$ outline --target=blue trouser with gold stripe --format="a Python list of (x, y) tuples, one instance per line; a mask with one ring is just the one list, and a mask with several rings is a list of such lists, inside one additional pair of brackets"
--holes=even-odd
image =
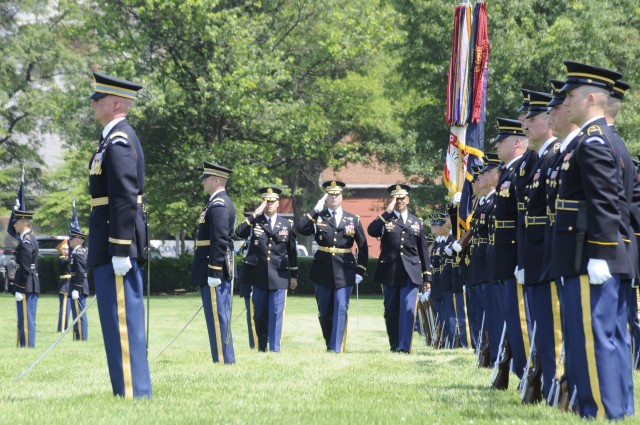
[(460, 338), (460, 343), (462, 347), (467, 348), (469, 347), (469, 343), (467, 329), (468, 321), (466, 313), (465, 304), (465, 296), (464, 292), (453, 293), (456, 318), (457, 331)]
[(504, 299), (502, 287), (499, 282), (488, 282), (482, 284), (485, 288), (483, 292), (484, 297), (483, 302), (485, 310), (485, 328), (488, 334), (491, 364), (495, 363), (498, 357), (504, 322), (504, 316), (503, 309)]
[(445, 290), (443, 298), (443, 305), (444, 309), (443, 314), (443, 335), (447, 344), (449, 348), (452, 348), (455, 340), (457, 320), (456, 315), (454, 304), (454, 293), (450, 290)]
[(200, 288), (201, 295), (204, 310), (213, 362), (229, 364), (235, 364), (235, 357), (233, 343), (230, 326), (230, 306), (231, 298), (230, 291), (231, 281), (224, 279), (221, 284), (212, 289), (210, 286), (204, 286)]
[(28, 346), (30, 348), (34, 348), (36, 339), (36, 320), (37, 304), (39, 295), (36, 293), (24, 293), (22, 301), (16, 302), (17, 308), (17, 346), (22, 347)]
[(319, 314), (319, 320), (326, 345), (327, 350), (339, 353), (344, 352), (346, 343), (349, 301), (353, 287), (349, 286), (341, 288), (332, 288), (316, 284), (315, 291)]
[(517, 284), (515, 278), (501, 280), (503, 291), (504, 300), (503, 302), (507, 333), (513, 359), (513, 372), (522, 380), (527, 361), (527, 356), (529, 345), (528, 335), (524, 335), (527, 331), (527, 324), (525, 308), (524, 285)]
[(128, 399), (137, 398), (151, 398), (152, 392), (149, 367), (146, 350), (146, 338), (143, 285), (141, 272), (136, 260), (132, 259), (132, 267), (125, 276), (115, 276), (112, 264), (106, 264), (94, 267), (94, 279), (100, 319), (112, 387), (114, 395), (121, 396)]
[(545, 399), (547, 399), (552, 385), (553, 380), (556, 376), (556, 368), (557, 360), (560, 354), (562, 341), (557, 337), (562, 335), (560, 313), (560, 306), (555, 285), (556, 284), (545, 281), (531, 286), (529, 304), (532, 308), (533, 320), (536, 324), (535, 346), (540, 363), (543, 379), (543, 390)]
[(57, 332), (65, 331), (71, 321), (70, 319), (71, 315), (71, 305), (70, 300), (68, 294), (59, 294), (59, 312), (58, 321)]
[(629, 308), (629, 315), (628, 324), (633, 344), (632, 343), (633, 353), (633, 367), (640, 370), (640, 315), (639, 310), (640, 298), (638, 295), (639, 287), (630, 287)]
[(248, 332), (249, 348), (254, 349), (257, 345), (257, 340), (258, 340), (255, 327), (255, 323), (253, 318), (254, 316), (254, 312), (253, 303), (250, 296), (246, 296), (248, 297), (243, 297), (244, 299), (246, 311), (246, 319)]
[(384, 315), (390, 343), (390, 347), (392, 351), (398, 351), (409, 352), (411, 348), (415, 320), (419, 286), (414, 284), (408, 278), (406, 286), (399, 286), (383, 285), (383, 293)]
[(273, 352), (279, 352), (281, 347), (287, 293), (287, 289), (265, 290), (253, 286), (253, 294), (252, 299), (254, 306), (254, 318), (258, 342), (258, 347), (260, 351), (266, 351), (268, 341), (269, 350)]
[[(85, 313), (78, 322), (74, 325), (73, 334), (73, 340), (80, 341), (86, 341), (88, 337), (88, 319)], [(86, 296), (81, 294), (77, 300), (71, 300), (71, 307), (74, 321), (78, 315), (86, 306)]]
[(616, 419), (622, 418), (626, 415), (633, 415), (633, 391), (629, 335), (626, 325), (628, 317), (628, 298), (630, 282), (621, 280), (619, 276), (615, 275), (601, 285), (590, 285), (588, 275), (563, 278), (562, 290), (565, 345), (572, 347), (567, 353), (567, 361), (572, 365), (566, 369), (572, 376), (571, 381), (576, 385), (580, 416)]

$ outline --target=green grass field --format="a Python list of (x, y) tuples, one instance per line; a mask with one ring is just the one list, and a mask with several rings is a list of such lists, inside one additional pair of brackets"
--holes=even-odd
[[(473, 353), (465, 349), (433, 351), (416, 335), (413, 354), (390, 353), (384, 327), (381, 298), (352, 299), (346, 353), (341, 355), (325, 352), (317, 316), (315, 301), (312, 297), (288, 297), (282, 353), (259, 353), (249, 349), (242, 299), (235, 297), (233, 332), (237, 364), (232, 366), (215, 365), (211, 360), (204, 317), (201, 312), (182, 335), (156, 360), (150, 362), (154, 396), (152, 400), (128, 401), (112, 397), (96, 304), (89, 311), (89, 342), (73, 342), (69, 333), (22, 381), (14, 381), (57, 337), (57, 297), (46, 295), (39, 298), (36, 349), (28, 350), (15, 348), (15, 300), (10, 294), (0, 294), (0, 424), (193, 424), (334, 424), (465, 423), (585, 423), (575, 416), (561, 413), (544, 405), (521, 407), (515, 388), (500, 393), (489, 389), (490, 369), (476, 369)], [(182, 327), (200, 305), (199, 294), (182, 296), (152, 297), (151, 304), (150, 358), (154, 357)], [(635, 386), (640, 385), (640, 373), (634, 372)], [(628, 419), (620, 423), (636, 423), (637, 419)], [(640, 397), (636, 391), (636, 406), (640, 406)], [(518, 379), (512, 375), (513, 386)]]

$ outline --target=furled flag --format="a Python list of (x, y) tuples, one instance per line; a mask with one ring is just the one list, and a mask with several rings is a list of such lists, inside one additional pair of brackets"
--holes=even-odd
[(26, 211), (25, 201), (24, 194), (24, 178), (25, 172), (23, 166), (20, 186), (17, 193), (15, 203), (11, 213), (10, 219), (9, 219), (7, 231), (9, 235), (16, 239), (20, 239), (20, 235), (14, 230), (14, 225), (17, 220), (15, 215), (15, 211)]
[(484, 2), (478, 1), (473, 9), (468, 2), (455, 7), (453, 43), (448, 76), (446, 122), (451, 128), (444, 169), (444, 182), (450, 194), (461, 192), (461, 201), (459, 206), (458, 223), (467, 230), (471, 219), (471, 202), (472, 196), (470, 184), (472, 176), (467, 170), (473, 166), (480, 165), (484, 154), (484, 125), (486, 114), (486, 97), (489, 56), (489, 44), (487, 28), (486, 6)]
[(73, 233), (78, 234), (82, 233), (79, 223), (76, 210), (75, 195), (73, 196), (72, 207), (72, 216), (70, 222), (69, 235), (70, 233), (70, 240), (73, 236), (75, 234)]

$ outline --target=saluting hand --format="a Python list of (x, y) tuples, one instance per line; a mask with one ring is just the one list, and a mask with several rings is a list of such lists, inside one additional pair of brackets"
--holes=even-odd
[(328, 195), (326, 192), (323, 197), (318, 201), (314, 208), (315, 210), (315, 211), (319, 212), (323, 210), (325, 202), (328, 196)]
[(266, 206), (267, 202), (265, 199), (258, 207), (254, 212), (254, 218), (262, 214)]
[(390, 202), (387, 208), (386, 207), (386, 212), (388, 213), (392, 213), (394, 210), (396, 203), (396, 198), (394, 197), (392, 197)]
[(293, 276), (290, 280), (290, 288), (291, 290), (295, 290), (297, 287), (298, 281), (297, 283), (297, 278), (293, 278)]

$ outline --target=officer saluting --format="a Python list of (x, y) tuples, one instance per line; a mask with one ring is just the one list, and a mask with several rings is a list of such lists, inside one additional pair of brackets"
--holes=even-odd
[(200, 213), (195, 244), (196, 248), (191, 271), (191, 283), (195, 286), (199, 286), (203, 303), (213, 362), (229, 364), (236, 363), (230, 325), (232, 280), (236, 274), (235, 269), (233, 242), (233, 233), (235, 221), (235, 208), (226, 191), (227, 180), (233, 171), (225, 167), (204, 161), (202, 173), (200, 177), (205, 192), (210, 196), (204, 210)]
[(424, 282), (428, 287), (431, 279), (429, 254), (422, 220), (408, 212), (410, 186), (397, 184), (390, 186), (387, 190), (391, 195), (392, 199), (385, 211), (368, 226), (368, 235), (381, 239), (381, 251), (374, 279), (376, 283), (383, 285), (385, 322), (392, 352), (410, 352), (414, 326), (418, 293), (419, 288)]
[(96, 119), (104, 126), (98, 147), (90, 162), (89, 187), (91, 198), (90, 235), (88, 254), (88, 264), (93, 270), (100, 319), (113, 393), (128, 399), (139, 397), (151, 398), (152, 394), (150, 375), (146, 351), (146, 337), (142, 277), (140, 268), (146, 260), (146, 227), (143, 213), (144, 175), (144, 158), (142, 148), (134, 130), (126, 119), (141, 86), (132, 82), (102, 74), (94, 73), (96, 81), (94, 93), (90, 97)]
[(253, 286), (252, 300), (254, 309), (254, 318), (259, 350), (266, 351), (268, 342), (270, 351), (280, 352), (287, 292), (290, 277), (292, 290), (297, 287), (297, 263), (296, 236), (293, 227), (293, 221), (282, 217), (277, 214), (281, 189), (276, 187), (265, 187), (258, 191), (263, 201), (253, 214), (246, 218), (236, 229), (236, 236), (243, 239), (250, 236), (248, 252), (243, 265), (243, 283)]
[[(346, 184), (340, 181), (333, 180), (322, 183), (326, 193), (318, 202), (312, 211), (302, 218), (298, 226), (298, 233), (304, 235), (313, 235), (319, 247), (315, 254), (310, 273), (311, 280), (315, 283), (315, 290), (319, 313), (319, 319), (327, 350), (339, 353), (343, 352), (346, 344), (347, 312), (353, 285), (360, 283), (366, 270), (368, 258), (368, 248), (365, 234), (359, 216), (348, 213), (342, 209), (342, 191)], [(358, 254), (357, 264), (352, 251), (353, 243), (357, 244)], [(322, 209), (326, 199), (328, 208)]]
[(37, 240), (33, 235), (31, 230), (32, 224), (33, 212), (13, 210), (13, 215), (16, 220), (13, 226), (16, 233), (19, 237), (19, 242), (16, 251), (16, 261), (17, 267), (15, 277), (15, 297), (17, 304), (18, 332), (17, 342), (19, 347), (25, 347), (34, 348), (36, 336), (36, 316), (37, 304), (40, 291), (40, 286), (38, 274), (38, 266), (39, 248)]

